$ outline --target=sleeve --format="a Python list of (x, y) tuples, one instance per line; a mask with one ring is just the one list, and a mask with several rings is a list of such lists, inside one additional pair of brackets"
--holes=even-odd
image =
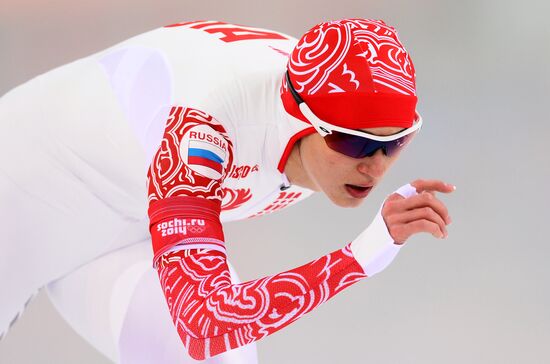
[[(150, 168), (148, 175), (150, 229), (153, 241), (154, 263), (174, 324), (183, 343), (192, 358), (202, 360), (256, 341), (285, 327), (354, 283), (367, 276), (353, 255), (350, 245), (294, 269), (274, 275), (238, 284), (232, 284), (227, 262), (222, 228), (219, 218), (223, 176), (232, 161), (232, 144), (222, 126), (211, 117), (194, 109), (174, 108), (166, 127), (164, 138)], [(190, 133), (199, 129), (203, 132), (201, 144)], [(220, 157), (192, 149), (208, 150)], [(197, 156), (208, 160), (191, 158)], [(223, 141), (214, 141), (221, 136)], [(210, 147), (216, 144), (220, 149)]]
[(223, 195), (222, 184), (225, 175), (233, 163), (233, 145), (224, 127), (211, 116), (201, 111), (191, 108), (173, 107), (170, 112), (161, 144), (153, 158), (148, 173), (147, 185), (149, 206), (150, 230), (152, 238), (155, 265), (161, 255), (171, 250), (196, 248), (211, 249), (225, 252), (223, 232), (219, 217)]

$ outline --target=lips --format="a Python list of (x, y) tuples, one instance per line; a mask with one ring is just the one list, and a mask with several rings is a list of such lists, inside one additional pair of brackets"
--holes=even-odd
[(357, 185), (347, 184), (346, 183), (345, 188), (350, 195), (355, 198), (365, 198), (370, 192), (372, 188), (372, 186), (365, 186)]

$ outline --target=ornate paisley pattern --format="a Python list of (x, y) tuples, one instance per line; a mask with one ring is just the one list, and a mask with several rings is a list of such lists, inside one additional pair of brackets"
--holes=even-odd
[[(308, 95), (344, 92), (367, 91), (375, 90), (381, 92), (401, 93), (407, 95), (415, 95), (414, 68), (411, 59), (398, 38), (396, 30), (379, 20), (355, 19), (347, 19), (340, 21), (328, 22), (319, 27), (315, 27), (303, 36), (291, 56), (288, 66), (295, 87), (298, 93)], [(365, 59), (368, 63), (369, 67), (365, 67)]]
[(223, 136), (228, 146), (227, 158), (224, 162), (224, 175), (230, 168), (233, 161), (233, 146), (223, 126), (210, 115), (195, 109), (179, 107), (172, 107), (166, 126), (164, 136), (160, 146), (154, 157), (148, 172), (148, 200), (150, 205), (154, 201), (173, 196), (192, 196), (221, 200), (224, 195), (221, 185), (223, 178), (217, 179), (212, 179), (195, 172), (187, 165), (187, 161), (182, 158), (180, 151), (180, 143), (184, 136), (189, 130), (198, 125), (207, 125)]
[(361, 267), (354, 258), (349, 245), (297, 268), (271, 276), (238, 284), (232, 284), (225, 255), (219, 251), (209, 250), (192, 250), (173, 252), (163, 256), (157, 269), (162, 287), (175, 325), (182, 341), (192, 357), (199, 360), (254, 342), (283, 328), (298, 319), (335, 295), (366, 276)]

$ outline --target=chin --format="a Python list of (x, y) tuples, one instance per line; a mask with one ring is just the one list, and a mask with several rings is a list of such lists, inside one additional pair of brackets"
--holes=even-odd
[(331, 201), (336, 205), (340, 207), (347, 208), (354, 208), (359, 206), (363, 203), (366, 198), (360, 199), (355, 198), (348, 196), (343, 196), (339, 195), (341, 196), (328, 196)]

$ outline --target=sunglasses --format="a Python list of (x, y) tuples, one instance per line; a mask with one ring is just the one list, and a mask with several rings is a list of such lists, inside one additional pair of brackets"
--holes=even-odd
[(374, 155), (380, 148), (386, 156), (390, 157), (394, 155), (404, 148), (422, 126), (422, 118), (417, 111), (414, 123), (411, 127), (392, 135), (386, 136), (379, 136), (363, 131), (344, 128), (333, 125), (318, 118), (310, 109), (294, 88), (290, 80), (288, 70), (286, 73), (286, 81), (290, 92), (297, 103), (301, 112), (323, 138), (330, 149), (353, 158), (362, 158)]

